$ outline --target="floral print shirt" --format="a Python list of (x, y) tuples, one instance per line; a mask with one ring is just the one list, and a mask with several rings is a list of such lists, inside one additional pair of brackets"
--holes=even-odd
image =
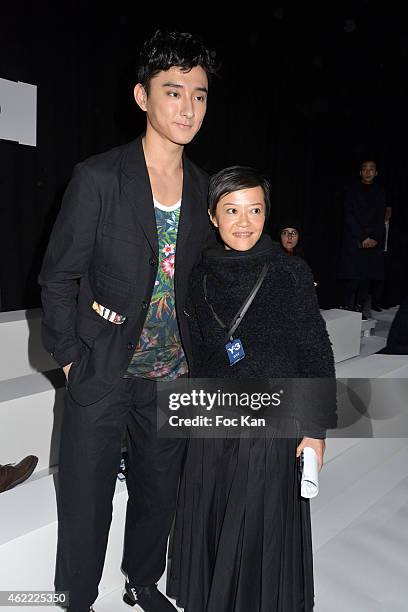
[(184, 352), (181, 343), (175, 307), (174, 282), (176, 245), (181, 201), (172, 207), (167, 207), (155, 202), (155, 213), (158, 236), (159, 252), (158, 272), (144, 326), (133, 356), (128, 368), (126, 376), (135, 376), (152, 379), (172, 380), (188, 372), (188, 368)]

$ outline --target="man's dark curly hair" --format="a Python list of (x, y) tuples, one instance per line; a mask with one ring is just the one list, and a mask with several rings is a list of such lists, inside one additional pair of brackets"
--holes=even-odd
[(169, 32), (161, 30), (157, 30), (151, 38), (145, 41), (140, 53), (137, 76), (138, 82), (142, 84), (148, 94), (149, 92), (150, 80), (161, 71), (165, 71), (173, 67), (178, 67), (183, 70), (188, 71), (197, 66), (201, 66), (205, 71), (209, 79), (213, 75), (217, 72), (213, 55), (200, 39), (189, 33), (173, 32)]

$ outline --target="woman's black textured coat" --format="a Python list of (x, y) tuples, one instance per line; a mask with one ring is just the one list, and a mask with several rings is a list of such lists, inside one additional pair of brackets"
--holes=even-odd
[[(205, 253), (201, 264), (196, 267), (192, 274), (188, 308), (189, 320), (192, 335), (193, 353), (192, 376), (198, 378), (320, 378), (319, 385), (305, 381), (298, 390), (303, 399), (295, 407), (299, 419), (303, 424), (303, 433), (315, 437), (324, 437), (324, 428), (336, 427), (335, 375), (333, 354), (325, 324), (319, 309), (311, 272), (305, 261), (296, 257), (288, 257), (276, 243), (272, 242), (268, 236), (263, 236), (250, 251), (241, 252), (215, 247)], [(270, 264), (266, 278), (234, 336), (242, 341), (246, 357), (230, 367), (225, 348), (225, 331), (215, 319), (204, 298), (203, 277), (207, 275), (208, 300), (219, 317), (228, 326), (256, 282), (265, 261)]]
[[(300, 474), (296, 451), (302, 433), (315, 437), (324, 437), (324, 428), (335, 425), (335, 385), (333, 356), (325, 326), (319, 311), (311, 273), (306, 263), (297, 257), (289, 257), (267, 237), (263, 237), (252, 250), (240, 253), (221, 248), (206, 252), (202, 264), (193, 271), (189, 310), (194, 352), (193, 376), (204, 378), (274, 378), (303, 377), (305, 381), (284, 381), (283, 388), (294, 386), (293, 400), (296, 410), (288, 415), (291, 425), (296, 420), (296, 436), (280, 437), (269, 436), (234, 438), (193, 438), (189, 441), (180, 489), (175, 524), (168, 592), (188, 612), (312, 612), (314, 605), (313, 563), (309, 500), (300, 496)], [(270, 265), (266, 278), (235, 335), (241, 339), (246, 353), (245, 358), (230, 367), (224, 347), (225, 332), (216, 321), (204, 299), (202, 277), (207, 274), (208, 298), (218, 316), (228, 325), (252, 289), (266, 260)], [(318, 386), (313, 377), (327, 377)], [(307, 409), (298, 411), (298, 404)], [(287, 404), (285, 394), (284, 419)], [(311, 388), (302, 384), (312, 382)]]

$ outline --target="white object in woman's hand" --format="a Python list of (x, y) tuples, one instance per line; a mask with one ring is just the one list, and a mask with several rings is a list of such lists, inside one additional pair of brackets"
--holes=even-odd
[(305, 447), (310, 447), (314, 449), (317, 455), (318, 465), (318, 472), (322, 469), (323, 465), (323, 461), (325, 449), (325, 440), (306, 437), (304, 437), (302, 441), (297, 448), (296, 452), (296, 456), (299, 457)]
[(301, 496), (308, 499), (316, 497), (319, 491), (319, 484), (317, 455), (314, 449), (308, 446), (303, 449), (303, 461), (301, 483)]

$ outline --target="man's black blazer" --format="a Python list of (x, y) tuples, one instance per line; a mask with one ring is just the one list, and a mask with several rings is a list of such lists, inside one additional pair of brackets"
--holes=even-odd
[[(137, 140), (86, 160), (75, 167), (73, 177), (65, 193), (61, 209), (52, 232), (39, 279), (42, 290), (43, 316), (43, 341), (46, 348), (61, 366), (73, 362), (68, 378), (68, 386), (75, 400), (82, 405), (89, 405), (107, 394), (120, 380), (127, 368), (143, 327), (156, 277), (158, 261), (158, 243), (152, 193), (140, 136)], [(214, 239), (207, 212), (208, 176), (183, 154), (183, 191), (175, 261), (175, 298), (182, 343), (188, 360), (191, 356), (190, 339), (185, 302), (190, 272), (207, 243)], [(128, 318), (120, 325), (114, 324), (98, 315), (91, 306), (94, 301)]]

